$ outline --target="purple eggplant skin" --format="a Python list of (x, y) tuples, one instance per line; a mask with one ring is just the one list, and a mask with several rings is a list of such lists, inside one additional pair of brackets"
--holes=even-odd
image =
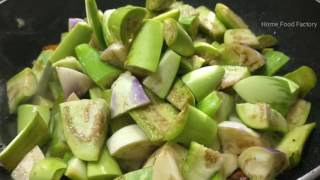
[(111, 88), (112, 92), (111, 103), (111, 117), (114, 118), (120, 115), (125, 113), (130, 110), (146, 105), (150, 103), (150, 99), (148, 97), (145, 93), (142, 86), (135, 76), (134, 76), (129, 72), (125, 72), (114, 82)]
[(69, 31), (75, 27), (75, 25), (79, 23), (80, 22), (84, 22), (84, 20), (80, 18), (69, 18), (68, 21), (68, 29)]
[(56, 68), (56, 69), (59, 80), (64, 93), (64, 97), (67, 98), (73, 93), (80, 97), (83, 95), (92, 87), (93, 83), (91, 79), (86, 75), (82, 73), (69, 68), (59, 67)]

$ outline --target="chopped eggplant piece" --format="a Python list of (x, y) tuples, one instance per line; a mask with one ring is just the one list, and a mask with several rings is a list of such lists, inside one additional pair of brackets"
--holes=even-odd
[(153, 169), (152, 167), (148, 167), (146, 168), (141, 169), (134, 171), (130, 172), (119, 177), (113, 180), (151, 180), (153, 177)]
[(97, 162), (88, 162), (87, 169), (87, 175), (89, 180), (100, 179), (110, 179), (110, 180), (115, 178), (118, 176), (122, 175), (122, 173), (118, 164), (111, 156), (108, 150), (105, 148), (101, 154), (101, 156)]
[(224, 35), (224, 43), (229, 44), (238, 44), (247, 45), (251, 47), (254, 47), (258, 45), (259, 43), (257, 38), (253, 33), (253, 32), (248, 29), (230, 29), (226, 31)]
[(272, 179), (274, 178), (286, 168), (288, 164), (288, 161), (285, 154), (277, 150), (268, 148), (258, 147), (251, 147), (243, 151), (239, 157), (239, 165), (242, 171), (251, 179), (258, 179), (265, 180)]
[(230, 153), (223, 153), (222, 156), (224, 160), (224, 161), (221, 171), (220, 169), (221, 175), (222, 173), (224, 177), (228, 177), (235, 171), (238, 167), (238, 156), (235, 155)]
[(180, 65), (180, 68), (178, 74), (185, 74), (189, 72), (200, 68), (205, 64), (206, 60), (201, 57), (197, 55), (195, 55), (191, 57), (182, 57)]
[(154, 20), (162, 21), (162, 22), (167, 19), (172, 18), (176, 20), (178, 20), (178, 19), (180, 15), (180, 11), (177, 9), (172, 9), (172, 10), (162, 13), (152, 18)]
[(88, 179), (87, 174), (87, 166), (86, 162), (83, 161), (75, 157), (72, 157), (68, 162), (68, 164), (65, 172), (64, 175), (73, 180), (84, 180)]
[(250, 127), (254, 129), (263, 130), (268, 130), (275, 131), (283, 133), (285, 133), (288, 131), (288, 127), (286, 119), (278, 112), (270, 107), (270, 105), (263, 103), (252, 104), (248, 103), (244, 103), (240, 104), (237, 104), (236, 107), (237, 112), (239, 116), (243, 123)]
[(58, 61), (52, 64), (52, 66), (56, 68), (59, 67), (69, 68), (77, 71), (82, 72), (84, 71), (79, 62), (75, 57), (71, 56), (67, 57), (65, 57), (65, 58)]
[(25, 69), (14, 76), (7, 82), (7, 93), (10, 113), (15, 113), (18, 105), (25, 102), (26, 101), (36, 93), (38, 88), (38, 81), (35, 75), (30, 68), (25, 68)]
[(224, 160), (222, 155), (220, 153), (195, 142), (192, 142), (185, 162), (184, 161), (183, 171), (183, 175), (186, 180), (205, 180), (209, 179), (217, 172), (223, 167)]
[(215, 11), (217, 16), (219, 20), (221, 20), (224, 25), (228, 28), (234, 29), (235, 28), (248, 28), (248, 25), (244, 22), (242, 18), (238, 16), (235, 12), (225, 5), (221, 3), (217, 3), (215, 7)]
[(135, 76), (133, 76), (130, 72), (126, 71), (128, 72), (121, 74), (119, 78), (114, 82), (111, 88), (112, 92), (111, 103), (111, 117), (113, 118), (125, 113), (132, 109), (144, 106), (150, 103), (150, 99), (148, 97), (145, 93), (141, 85)]
[(195, 98), (191, 91), (184, 83), (184, 82), (179, 79), (177, 79), (168, 95), (166, 99), (173, 105), (180, 110), (182, 110), (187, 104), (194, 105), (195, 103)]
[(265, 53), (264, 52), (264, 56), (266, 60), (266, 64), (265, 65), (261, 70), (261, 74), (269, 76), (271, 76), (281, 69), (289, 60), (290, 58), (286, 55), (283, 53), (279, 51), (269, 51)]
[(39, 161), (44, 159), (45, 157), (43, 153), (39, 147), (37, 146), (35, 146), (32, 150), (25, 155), (25, 156), (20, 162), (14, 170), (12, 171), (11, 176), (14, 180), (29, 180), (29, 176), (34, 165), (38, 163)]
[(83, 95), (90, 89), (93, 83), (91, 79), (86, 75), (80, 72), (76, 71), (75, 70), (63, 67), (57, 67), (56, 70), (58, 75), (59, 81), (64, 93), (64, 97), (67, 98), (71, 95), (69, 94), (75, 93), (76, 95), (81, 97)]
[(134, 124), (134, 122), (132, 118), (130, 117), (128, 113), (127, 113), (125, 114), (124, 114), (111, 120), (110, 124), (108, 125), (110, 125), (111, 133), (113, 134), (120, 129), (126, 126), (128, 126), (132, 124)]
[(218, 126), (218, 134), (222, 147), (224, 153), (229, 153), (233, 154), (238, 155), (246, 149), (252, 146), (265, 146), (259, 134), (242, 124), (238, 122), (237, 122), (226, 121), (221, 123)]
[(299, 99), (290, 109), (286, 117), (288, 123), (288, 127), (290, 131), (291, 130), (299, 126), (300, 126), (304, 125), (308, 118), (311, 108), (311, 103), (302, 99)]
[(63, 126), (63, 131), (67, 142), (73, 154), (78, 158), (82, 160), (89, 161), (97, 161), (101, 152), (107, 131), (108, 112), (107, 105), (105, 101), (101, 99), (93, 100), (85, 100), (73, 101), (67, 102), (60, 104), (60, 109)]
[(259, 43), (259, 45), (254, 48), (258, 49), (263, 49), (272, 47), (278, 44), (278, 40), (275, 36), (268, 34), (265, 34), (257, 36)]
[(167, 95), (170, 89), (178, 71), (180, 63), (181, 57), (181, 56), (177, 54), (173, 51), (172, 50), (168, 50), (163, 56), (160, 61), (159, 66), (156, 72), (147, 77), (143, 80), (143, 84), (161, 98), (165, 98)]
[(127, 57), (128, 53), (128, 48), (123, 45), (124, 44), (117, 42), (119, 43), (114, 43), (110, 45), (107, 49), (103, 51), (101, 55), (101, 59), (112, 65), (121, 69), (125, 68), (124, 67), (125, 61)]
[(313, 69), (307, 66), (302, 66), (294, 71), (289, 73), (284, 76), (285, 77), (293, 81), (298, 84), (301, 90), (300, 92), (300, 96), (304, 97), (305, 96), (316, 86), (317, 80), (317, 76)]
[(116, 40), (121, 42), (126, 46), (131, 42), (134, 37), (136, 33), (140, 28), (143, 22), (143, 20), (146, 14), (146, 10), (143, 8), (136, 6), (128, 5), (119, 8), (113, 11), (109, 18), (107, 22), (108, 24), (108, 28), (110, 31), (111, 35), (115, 37)]
[(250, 76), (250, 72), (248, 68), (247, 67), (239, 66), (235, 66), (225, 65), (227, 66), (223, 66), (225, 73), (222, 79), (220, 86), (221, 89), (224, 89), (232, 86), (241, 80)]
[(33, 166), (30, 176), (29, 175), (30, 180), (59, 180), (63, 175), (67, 167), (67, 165), (62, 159), (56, 158), (45, 158)]
[(197, 101), (201, 100), (211, 92), (218, 87), (222, 79), (224, 74), (224, 70), (222, 67), (218, 66), (208, 66), (193, 71), (188, 73), (182, 77), (182, 80), (190, 90), (191, 90)]
[(194, 44), (195, 50), (195, 54), (204, 59), (205, 59), (207, 65), (208, 64), (217, 64), (216, 62), (218, 61), (221, 55), (219, 49), (218, 49), (210, 44), (205, 42), (195, 42)]
[(151, 141), (155, 143), (159, 143), (172, 140), (178, 136), (182, 131), (186, 121), (187, 112), (184, 108), (180, 113), (171, 105), (167, 103), (158, 103), (156, 104), (151, 104), (145, 107), (141, 107), (141, 108), (130, 111), (129, 113), (132, 118), (141, 128), (145, 132), (147, 136)]
[(226, 121), (229, 117), (231, 113), (234, 109), (234, 98), (230, 95), (221, 91), (222, 92), (218, 92), (218, 97), (220, 98), (222, 103), (219, 109), (216, 113), (214, 117), (214, 119), (218, 122)]
[(221, 60), (220, 58), (218, 62), (217, 60), (217, 64), (222, 65), (229, 65), (244, 66), (248, 67), (251, 72), (255, 71), (261, 67), (265, 64), (265, 58), (257, 51), (247, 46), (239, 44), (224, 44), (220, 46), (221, 56)]
[(152, 11), (159, 11), (164, 10), (170, 7), (175, 1), (176, 0), (146, 0), (146, 5), (147, 9), (151, 10)]
[(215, 115), (220, 108), (222, 103), (223, 103), (219, 96), (217, 91), (214, 91), (200, 101), (197, 105), (197, 108), (208, 115), (209, 117), (214, 118)]
[(283, 138), (279, 144), (277, 148), (277, 149), (286, 154), (288, 159), (289, 159), (290, 165), (291, 168), (297, 166), (301, 159), (301, 155), (305, 144), (308, 138), (312, 131), (315, 127), (316, 123), (310, 123), (305, 125), (297, 127), (287, 133)]
[(284, 115), (288, 112), (289, 108), (294, 102), (296, 97), (291, 91), (290, 86), (289, 88), (289, 83), (281, 79), (276, 78), (272, 77), (262, 76), (251, 76), (240, 81), (233, 87), (238, 94), (246, 101), (250, 103), (254, 103), (263, 102), (271, 105), (271, 107), (279, 112)]
[(29, 122), (23, 130), (11, 141), (9, 145), (5, 147), (5, 149), (0, 152), (0, 162), (3, 166), (6, 169), (10, 171), (14, 169), (27, 153), (34, 148), (34, 146), (38, 145), (40, 146), (46, 143), (49, 139), (49, 131), (47, 123), (43, 120), (39, 114), (37, 114), (33, 120)]
[(192, 141), (202, 144), (208, 147), (210, 147), (215, 144), (216, 141), (218, 141), (217, 132), (218, 130), (217, 123), (203, 112), (194, 107), (189, 105), (187, 108), (186, 113), (187, 111), (187, 116), (185, 124), (182, 131), (175, 140), (177, 142), (184, 144), (185, 146), (189, 146)]
[(217, 17), (215, 13), (211, 11), (206, 7), (205, 6), (201, 6), (197, 8), (197, 12), (199, 13), (200, 29), (201, 30), (212, 38), (216, 40), (221, 41), (226, 30), (226, 27), (222, 23)]
[(130, 125), (122, 128), (117, 131), (108, 139), (107, 144), (109, 150), (111, 155), (118, 158), (122, 159), (131, 160), (137, 160), (146, 159), (152, 152), (155, 149), (156, 145), (152, 144), (144, 132), (138, 126), (134, 124), (135, 125)]
[(18, 107), (17, 116), (17, 131), (18, 133), (22, 131), (28, 124), (30, 122), (35, 118), (38, 113), (49, 127), (50, 114), (50, 111), (48, 107), (44, 106), (40, 106), (28, 104), (26, 104)]

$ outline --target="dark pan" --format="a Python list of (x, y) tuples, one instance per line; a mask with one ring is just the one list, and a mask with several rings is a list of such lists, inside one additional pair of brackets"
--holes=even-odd
[[(0, 5), (0, 142), (7, 144), (15, 135), (15, 117), (9, 117), (8, 114), (5, 90), (5, 83), (7, 79), (24, 67), (30, 65), (32, 60), (35, 59), (43, 46), (48, 44), (57, 43), (61, 33), (67, 30), (67, 17), (85, 17), (84, 2), (77, 0), (56, 0), (52, 1), (36, 0), (8, 0)], [(302, 65), (312, 66), (318, 75), (320, 71), (320, 0), (261, 0), (257, 1), (249, 0), (224, 0), (223, 2), (232, 8), (244, 18), (251, 28), (256, 34), (267, 33), (275, 34), (280, 41), (279, 48), (291, 57), (291, 61), (282, 70), (282, 74), (292, 70)], [(317, 127), (312, 134), (307, 143), (303, 153), (302, 160), (299, 166), (289, 171), (282, 174), (278, 179), (292, 180), (301, 176), (320, 164), (320, 89), (319, 84), (306, 99), (312, 102), (312, 110), (309, 121), (318, 121)], [(106, 9), (115, 8), (123, 5), (130, 4), (143, 5), (145, 1), (139, 0), (97, 0), (100, 9)], [(270, 27), (263, 25), (263, 22), (271, 22), (280, 23), (283, 22), (313, 22), (317, 23), (317, 27)], [(221, 1), (197, 0), (184, 0), (194, 6), (205, 5), (213, 9), (214, 4)], [(25, 22), (25, 26), (18, 29), (16, 19), (21, 17)], [(4, 170), (0, 170), (0, 179), (10, 179), (8, 175)]]

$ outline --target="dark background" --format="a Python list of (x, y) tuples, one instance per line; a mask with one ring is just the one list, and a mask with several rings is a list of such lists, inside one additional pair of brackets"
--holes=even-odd
[[(85, 17), (84, 0), (9, 0), (0, 5), (0, 142), (6, 144), (14, 137), (15, 127), (14, 118), (8, 118), (5, 91), (5, 83), (8, 78), (19, 71), (24, 67), (30, 65), (32, 60), (36, 58), (44, 45), (58, 43), (60, 38), (61, 33), (67, 30), (67, 17)], [(314, 0), (227, 0), (219, 1), (205, 0), (185, 0), (194, 6), (205, 5), (213, 9), (216, 2), (224, 2), (238, 13), (249, 24), (251, 28), (256, 34), (269, 33), (276, 35), (280, 41), (279, 48), (291, 57), (291, 61), (282, 69), (282, 74), (292, 70), (302, 65), (307, 65), (313, 67), (318, 76), (320, 71), (320, 4)], [(277, 179), (296, 179), (310, 170), (320, 164), (320, 97), (319, 93), (320, 87), (319, 84), (306, 99), (312, 102), (312, 110), (309, 121), (318, 121), (317, 127), (310, 137), (302, 156), (302, 161), (298, 167), (290, 171), (285, 173)], [(298, 21), (316, 22), (318, 24), (317, 28), (306, 28), (262, 27), (261, 22), (279, 22), (281, 21), (287, 22)], [(144, 5), (144, 0), (97, 0), (100, 9), (104, 10), (117, 7), (128, 4)], [(17, 26), (16, 18), (22, 18), (25, 22), (25, 26), (19, 29)], [(0, 179), (9, 179), (4, 170), (0, 170)]]

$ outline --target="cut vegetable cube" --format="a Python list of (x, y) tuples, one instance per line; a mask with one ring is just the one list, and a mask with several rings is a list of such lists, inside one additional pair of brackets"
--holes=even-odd
[(218, 95), (218, 92), (216, 91), (214, 91), (200, 101), (197, 105), (197, 108), (208, 115), (209, 117), (214, 118), (214, 117), (216, 113), (220, 108), (222, 103), (222, 101)]
[(197, 56), (199, 55), (195, 55), (189, 58), (185, 58), (184, 56), (181, 60), (180, 67), (178, 74), (182, 74), (182, 75), (194, 70), (201, 68), (205, 63), (207, 61), (201, 57)]
[(101, 59), (112, 65), (121, 69), (125, 68), (124, 67), (125, 61), (127, 57), (128, 53), (128, 48), (121, 43), (117, 42), (119, 43), (114, 43), (110, 45), (107, 49), (103, 51), (101, 55)]
[(286, 154), (290, 162), (290, 166), (291, 168), (297, 166), (301, 159), (301, 155), (305, 144), (308, 138), (312, 131), (315, 127), (316, 123), (310, 123), (296, 128), (288, 132), (283, 138), (277, 148), (277, 149)]
[(35, 118), (38, 113), (47, 125), (47, 127), (49, 127), (50, 113), (50, 111), (48, 107), (44, 106), (40, 106), (28, 104), (23, 105), (19, 106), (17, 113), (17, 131), (18, 133), (22, 131), (28, 124), (30, 122)]
[(136, 33), (140, 28), (143, 22), (143, 20), (146, 14), (146, 9), (136, 6), (128, 5), (119, 8), (114, 11), (113, 11), (108, 20), (108, 28), (113, 36), (119, 41), (123, 43), (123, 44), (127, 46), (131, 42), (134, 37)]
[(40, 161), (36, 164), (33, 167), (30, 176), (29, 175), (30, 180), (53, 180), (60, 179), (63, 175), (67, 167), (67, 165), (62, 159), (56, 158), (47, 158)]
[(259, 43), (257, 38), (253, 32), (248, 29), (230, 29), (226, 31), (224, 35), (224, 43), (229, 44), (238, 44), (247, 45), (253, 47), (257, 46)]
[(190, 90), (191, 90), (197, 101), (201, 100), (211, 92), (217, 88), (220, 83), (222, 79), (224, 74), (224, 70), (222, 67), (218, 66), (207, 66), (188, 73), (182, 77), (182, 80)]
[(168, 95), (166, 99), (173, 105), (180, 110), (182, 110), (187, 104), (194, 105), (195, 103), (195, 98), (191, 91), (184, 83), (184, 82), (179, 79), (177, 79)]
[(241, 104), (237, 104), (236, 107), (237, 112), (239, 116), (243, 123), (250, 127), (254, 129), (265, 130), (270, 130), (285, 133), (288, 131), (288, 127), (286, 119), (278, 112), (270, 107), (268, 104), (262, 103), (253, 104), (247, 103), (243, 103)]
[(132, 45), (129, 51), (129, 54), (125, 65), (128, 70), (135, 74), (143, 76), (149, 75), (152, 73), (156, 72), (160, 58), (163, 44), (163, 26), (161, 22), (154, 20), (147, 20), (142, 27), (134, 40)]
[(238, 16), (235, 12), (225, 5), (221, 3), (217, 3), (215, 7), (215, 11), (218, 18), (218, 19), (222, 21), (224, 25), (228, 28), (234, 29), (235, 28), (248, 28), (248, 25), (244, 22), (242, 18)]
[(34, 95), (37, 92), (38, 88), (38, 83), (37, 79), (35, 75), (30, 68), (25, 68), (25, 69), (14, 76), (10, 79), (8, 80), (7, 85), (7, 92), (9, 108), (10, 113), (15, 113), (18, 105), (24, 102)]
[(143, 84), (161, 98), (165, 98), (167, 95), (170, 89), (178, 71), (180, 63), (181, 57), (181, 56), (177, 54), (173, 51), (172, 50), (168, 50), (163, 56), (161, 59), (157, 72), (154, 73), (147, 77), (143, 80)]
[(33, 166), (39, 162), (39, 161), (44, 159), (45, 157), (41, 150), (38, 146), (35, 146), (32, 150), (25, 155), (25, 156), (20, 162), (14, 170), (12, 171), (11, 176), (14, 180), (29, 180), (29, 176), (32, 170)]
[(77, 94), (76, 95), (81, 97), (82, 96), (90, 89), (93, 84), (93, 83), (90, 78), (86, 75), (82, 73), (69, 68), (61, 67), (57, 67), (56, 69), (60, 84), (62, 88), (64, 93), (64, 97), (67, 98), (73, 93)]
[(304, 125), (308, 118), (311, 108), (311, 103), (302, 99), (299, 99), (290, 109), (286, 117), (288, 123), (288, 127), (290, 131), (291, 130), (299, 126), (300, 126)]
[(220, 86), (221, 89), (224, 89), (232, 86), (241, 80), (250, 76), (250, 72), (248, 68), (247, 67), (239, 66), (231, 66), (227, 65), (225, 66), (221, 66), (224, 68), (225, 72), (225, 73), (222, 79)]
[(219, 41), (222, 40), (223, 34), (225, 33), (226, 29), (226, 28), (222, 22), (217, 18), (215, 13), (211, 11), (206, 7), (205, 6), (201, 6), (197, 8), (197, 12), (199, 12), (200, 29), (205, 33), (209, 35), (212, 38)]
[(110, 65), (106, 64), (101, 61), (99, 53), (94, 49), (87, 44), (82, 44), (78, 46), (77, 46), (75, 50), (80, 63), (85, 71), (92, 80), (101, 88), (103, 88), (110, 87), (114, 80), (120, 75), (121, 71), (114, 67)]
[(141, 85), (134, 75), (130, 75), (132, 74), (128, 71), (125, 73), (121, 74), (119, 78), (114, 82), (111, 88), (112, 92), (111, 103), (111, 118), (113, 118), (125, 113), (132, 109), (144, 106), (150, 103), (150, 99), (148, 97), (145, 93)]
[(218, 62), (217, 60), (217, 64), (222, 65), (230, 65), (243, 66), (247, 66), (251, 72), (255, 71), (261, 67), (265, 64), (265, 58), (257, 51), (247, 46), (239, 44), (224, 44), (220, 46), (221, 56), (221, 60), (220, 58)]
[(179, 113), (173, 106), (167, 103), (158, 103), (156, 104), (151, 104), (145, 107), (144, 107), (130, 111), (129, 113), (132, 118), (146, 134), (146, 135), (151, 141), (155, 143), (159, 143), (172, 140), (178, 136), (183, 129), (186, 119), (187, 113), (185, 109)]
[(188, 34), (179, 23), (175, 20), (171, 18), (164, 20), (164, 38), (168, 47), (177, 53), (183, 56), (190, 56), (194, 54), (195, 50), (191, 37)]
[(300, 96), (304, 97), (305, 96), (316, 86), (317, 81), (317, 77), (315, 72), (314, 71), (314, 70), (307, 66), (302, 66), (294, 71), (289, 73), (284, 76), (285, 77), (297, 83), (300, 88)]
[(60, 109), (63, 126), (63, 131), (67, 142), (73, 154), (78, 158), (82, 160), (89, 161), (97, 161), (101, 152), (107, 131), (108, 112), (107, 105), (105, 101), (101, 99), (93, 100), (85, 100), (73, 101), (67, 102), (60, 104)]
[(251, 179), (272, 179), (274, 178), (286, 168), (288, 164), (285, 154), (277, 150), (268, 148), (258, 147), (251, 147), (243, 151), (239, 157), (239, 165), (242, 171)]
[(90, 41), (92, 33), (92, 29), (91, 28), (87, 23), (81, 22), (80, 22), (72, 29), (60, 43), (56, 50), (54, 52), (49, 61), (52, 63), (53, 63), (62, 59), (68, 56), (71, 56), (75, 54), (75, 49), (78, 45), (83, 43), (87, 43)]
[(121, 176), (113, 180), (151, 180), (153, 177), (153, 169), (152, 167), (148, 167), (146, 168), (140, 169), (135, 171), (129, 172), (128, 173)]
[(222, 103), (219, 109), (216, 113), (213, 119), (217, 121), (218, 122), (220, 122), (228, 120), (229, 116), (234, 109), (234, 98), (230, 95), (221, 91), (220, 90), (217, 94), (220, 99)]
[(218, 129), (217, 127), (217, 123), (203, 112), (194, 107), (189, 105), (187, 108), (187, 116), (185, 124), (182, 131), (179, 135), (175, 140), (177, 142), (184, 144), (185, 146), (189, 146), (192, 141), (202, 144), (208, 147), (211, 147), (217, 140), (218, 142), (217, 133)]
[(185, 163), (184, 161), (183, 171), (183, 175), (186, 180), (207, 180), (211, 177), (218, 171), (222, 168), (224, 161), (223, 156), (217, 151), (215, 151), (195, 142), (192, 142)]
[(148, 10), (155, 11), (159, 11), (164, 10), (170, 7), (175, 1), (176, 0), (146, 0), (146, 7)]
[(79, 62), (76, 58), (72, 56), (67, 56), (69, 57), (66, 57), (52, 64), (52, 66), (56, 68), (57, 67), (61, 67), (68, 68), (81, 72), (83, 72), (83, 68), (82, 68), (80, 63)]
[(271, 107), (279, 112), (283, 115), (285, 115), (294, 101), (296, 97), (291, 91), (288, 82), (281, 79), (271, 77), (263, 76), (251, 76), (240, 81), (233, 87), (238, 94), (246, 101), (250, 103), (254, 103), (263, 102), (271, 105)]
[(65, 172), (64, 175), (73, 180), (86, 180), (88, 179), (87, 174), (87, 166), (86, 162), (83, 161), (75, 157), (74, 157), (68, 161), (68, 164)]
[(264, 144), (259, 134), (242, 124), (243, 123), (228, 121), (227, 121), (220, 123), (218, 126), (218, 134), (222, 147), (224, 153), (229, 153), (233, 154), (238, 155), (246, 149), (252, 146), (264, 146)]
[(33, 120), (29, 122), (26, 126), (10, 143), (4, 150), (0, 152), (0, 162), (3, 166), (6, 169), (10, 171), (14, 169), (27, 153), (34, 148), (34, 146), (38, 145), (42, 145), (48, 141), (50, 135), (49, 134), (49, 130), (47, 124), (41, 117), (38, 113)]
[(268, 34), (262, 34), (264, 35), (260, 35), (257, 37), (259, 42), (259, 45), (254, 48), (258, 49), (263, 49), (272, 47), (278, 44), (278, 40), (275, 36)]
[(109, 150), (111, 155), (113, 156), (121, 159), (136, 160), (146, 159), (152, 152), (155, 148), (156, 146), (150, 142), (150, 141), (144, 132), (136, 125), (130, 125), (125, 127), (124, 127), (115, 132), (108, 140), (107, 142), (107, 146)]
[(118, 176), (122, 175), (122, 173), (118, 164), (111, 156), (108, 150), (105, 148), (101, 154), (99, 161), (95, 162), (88, 162), (87, 171), (87, 175), (89, 180), (101, 179), (108, 180), (110, 179), (111, 180), (117, 177)]
[(266, 64), (265, 65), (261, 70), (261, 74), (269, 76), (271, 76), (281, 69), (289, 60), (290, 58), (286, 55), (283, 53), (279, 51), (269, 51), (265, 53), (264, 52), (264, 56), (266, 60)]
[(217, 64), (216, 61), (218, 61), (221, 55), (219, 49), (218, 49), (210, 44), (209, 44), (205, 42), (195, 42), (194, 44), (195, 50), (195, 54), (204, 59), (205, 59), (207, 64)]
[(238, 166), (238, 156), (237, 156), (233, 154), (228, 153), (224, 153), (223, 155), (222, 153), (222, 156), (224, 160), (223, 166), (222, 167), (220, 171), (224, 178), (225, 177), (229, 177), (233, 172), (237, 170)]

